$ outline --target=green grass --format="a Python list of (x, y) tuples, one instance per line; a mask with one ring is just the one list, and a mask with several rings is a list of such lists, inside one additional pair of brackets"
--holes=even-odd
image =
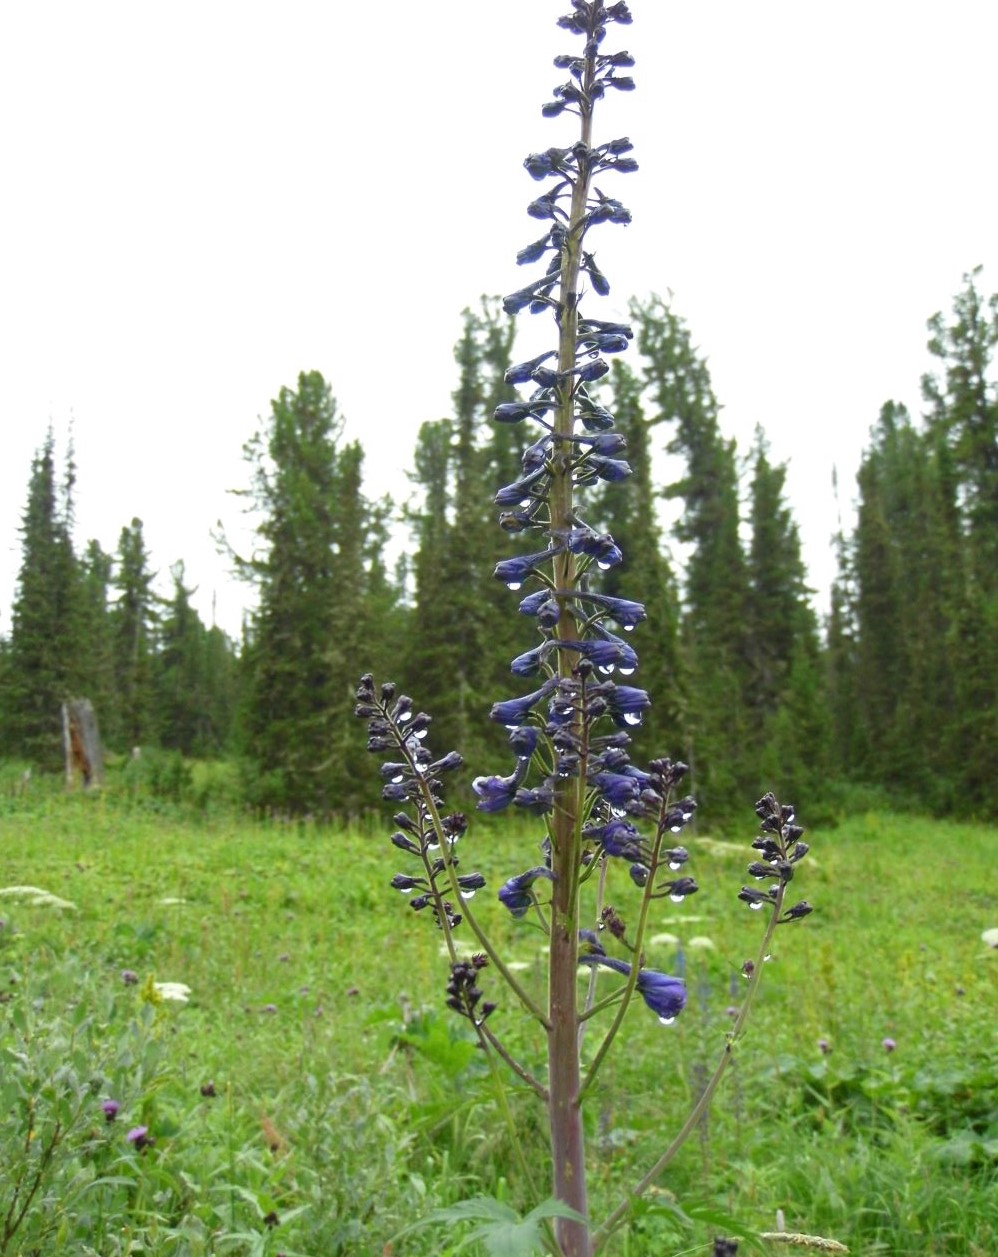
[[(0, 1118), (0, 1253), (324, 1254), (445, 1253), (455, 1237), (419, 1231), (388, 1246), (404, 1227), (435, 1209), (485, 1193), (527, 1210), (548, 1192), (543, 1115), (529, 1096), (514, 1093), (515, 1140), (497, 1115), (487, 1071), (442, 1003), (447, 974), (435, 929), (386, 884), (403, 865), (380, 828), (342, 832), (296, 824), (256, 824), (209, 806), (200, 817), (132, 795), (62, 798), (34, 783), (0, 801), (1, 885), (33, 884), (77, 905), (63, 910), (0, 899), (0, 1047), (5, 1055)], [(678, 1222), (672, 1208), (726, 1215), (749, 1228), (773, 1229), (778, 1208), (790, 1229), (836, 1238), (862, 1254), (991, 1254), (998, 1251), (998, 954), (981, 943), (981, 930), (998, 925), (994, 830), (874, 813), (808, 836), (813, 848), (794, 885), (818, 910), (800, 925), (781, 927), (749, 1030), (708, 1120), (669, 1169), (655, 1196), (607, 1250), (627, 1257), (707, 1251), (723, 1224)], [(690, 1005), (674, 1027), (663, 1029), (643, 1007), (633, 1008), (588, 1111), (594, 1218), (611, 1209), (669, 1136), (715, 1063), (761, 929), (758, 917), (736, 901), (754, 829), (748, 812), (743, 842), (689, 841), (701, 893), (680, 907), (664, 903), (650, 932), (680, 938), (650, 943), (647, 963), (673, 971), (685, 962)], [(463, 868), (481, 867), (493, 886), (536, 862), (538, 835), (483, 817), (463, 842)], [(525, 984), (543, 988), (540, 936), (506, 918), (487, 890), (474, 904), (508, 942)], [(494, 1022), (537, 1071), (542, 1068), (541, 1046), (502, 993)], [(141, 995), (146, 978), (189, 984), (190, 1003), (148, 1003)], [(608, 897), (627, 919), (627, 870), (614, 870)], [(144, 1124), (156, 1143), (137, 1151), (125, 1132)], [(122, 1105), (113, 1124), (100, 1111), (106, 1097)], [(5, 1231), (35, 1185), (17, 1233)]]

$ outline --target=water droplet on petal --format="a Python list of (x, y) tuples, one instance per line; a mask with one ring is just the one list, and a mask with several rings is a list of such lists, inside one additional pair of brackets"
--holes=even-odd
[(412, 712), (407, 710), (400, 713), (396, 718), (396, 722), (401, 725), (409, 721), (412, 717)]
[(615, 671), (615, 665), (611, 664), (607, 664), (598, 666), (598, 670), (601, 674), (609, 676)]
[(602, 571), (608, 571), (613, 565), (607, 561), (598, 560), (597, 565), (598, 569)]
[[(675, 833), (680, 833), (682, 829), (682, 825), (675, 825), (670, 827), (670, 832)], [(678, 865), (674, 867), (679, 867)]]
[(666, 1026), (672, 1025), (676, 1021), (675, 1017), (659, 1017), (659, 1021), (661, 1025)]
[(752, 902), (749, 906), (751, 910), (760, 910), (763, 905), (761, 901)]
[(414, 887), (401, 887), (401, 893), (406, 894), (411, 894)]
[(476, 892), (477, 891), (473, 890), (462, 890), (460, 893), (462, 900), (469, 900), (473, 898)]
[(641, 724), (642, 718), (641, 714), (637, 712), (626, 712), (623, 717), (624, 723), (631, 726), (636, 726)]
[(419, 739), (422, 740), (427, 737), (428, 729), (421, 729), (416, 732), (415, 736)]
[(669, 898), (671, 902), (678, 904), (683, 902), (685, 897), (680, 894), (670, 894)]
[(434, 839), (434, 840), (427, 842), (426, 849), (429, 852), (434, 852), (439, 850), (440, 846), (439, 842)]
[[(668, 868), (672, 871), (678, 871), (682, 866), (681, 862), (675, 861), (670, 861), (668, 864)], [(672, 832), (676, 832), (675, 830)]]
[(392, 784), (396, 784), (401, 783), (404, 779), (404, 775), (401, 773), (396, 774), (390, 779)]
[(416, 771), (421, 775), (425, 775), (426, 771), (426, 765), (420, 764), (416, 764)]
[(515, 591), (519, 590), (522, 586), (522, 582), (518, 581), (511, 581), (507, 583), (507, 588), (511, 591)]
[(636, 669), (633, 667), (627, 667), (621, 666), (619, 670), (621, 676), (628, 676), (633, 675)]
[(623, 632), (632, 632), (635, 626), (632, 624), (628, 624), (623, 626)]

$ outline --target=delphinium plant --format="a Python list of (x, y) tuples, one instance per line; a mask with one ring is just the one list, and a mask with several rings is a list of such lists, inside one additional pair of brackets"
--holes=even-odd
[[(444, 805), (442, 781), (464, 763), (456, 750), (435, 757), (426, 744), (431, 719), (393, 685), (362, 678), (355, 713), (369, 722), (369, 751), (385, 756), (383, 797), (399, 806), (391, 842), (410, 862), (391, 882), (440, 931), (451, 963), (446, 1004), (467, 1022), (493, 1063), (533, 1091), (545, 1106), (550, 1134), (552, 1200), (536, 1215), (556, 1218), (552, 1231), (537, 1230), (548, 1250), (566, 1257), (592, 1257), (626, 1217), (632, 1202), (660, 1175), (708, 1106), (745, 1023), (776, 928), (799, 920), (811, 910), (805, 901), (787, 904), (788, 886), (807, 848), (792, 810), (768, 794), (755, 805), (760, 827), (749, 872), (760, 886), (742, 888), (737, 897), (767, 917), (756, 961), (744, 964), (745, 995), (722, 1046), (718, 1064), (694, 1107), (642, 1180), (628, 1183), (619, 1206), (598, 1222), (588, 1215), (583, 1109), (635, 996), (664, 1024), (672, 1023), (687, 1002), (684, 981), (644, 965), (645, 936), (653, 904), (663, 898), (680, 903), (698, 890), (679, 836), (695, 814), (695, 800), (683, 790), (688, 766), (665, 757), (638, 768), (629, 757), (630, 734), (652, 702), (647, 692), (628, 682), (639, 663), (626, 635), (646, 618), (642, 603), (602, 594), (599, 575), (624, 559), (612, 537), (586, 522), (586, 490), (626, 479), (625, 443), (592, 386), (609, 371), (607, 356), (628, 349), (631, 327), (581, 312), (583, 293), (607, 294), (609, 284), (594, 258), (593, 232), (631, 219), (615, 192), (617, 179), (638, 169), (629, 139), (594, 140), (594, 113), (608, 92), (633, 90), (631, 54), (604, 48), (609, 29), (632, 22), (627, 2), (576, 0), (557, 25), (582, 44), (554, 61), (568, 76), (541, 111), (546, 118), (575, 117), (578, 137), (527, 157), (525, 168), (545, 189), (527, 208), (545, 232), (516, 255), (520, 265), (543, 264), (542, 273), (503, 301), (507, 313), (553, 314), (557, 346), (507, 370), (506, 380), (526, 391), (522, 399), (498, 406), (496, 423), (533, 424), (539, 433), (522, 456), (523, 475), (496, 493), (500, 526), (509, 533), (537, 534), (533, 551), (498, 563), (494, 576), (520, 595), (519, 611), (535, 622), (540, 641), (511, 662), (514, 676), (533, 679), (529, 693), (496, 701), (489, 718), (508, 730), (512, 772), (473, 778), (478, 811), (495, 814), (511, 807), (538, 819), (546, 834), (532, 861), (497, 890), (511, 916), (543, 930), (548, 946), (547, 999), (539, 999), (506, 963), (467, 901), (485, 880), (459, 863), (458, 848), (469, 819)], [(543, 1077), (533, 1075), (505, 1043), (500, 1021), (519, 1009), (534, 1020), (547, 1040), (547, 1069)], [(610, 886), (615, 906), (629, 892), (635, 901), (626, 918), (609, 901)], [(511, 997), (499, 1011), (501, 982)], [(588, 983), (579, 984), (580, 965), (589, 971)], [(489, 969), (489, 999), (480, 985)]]

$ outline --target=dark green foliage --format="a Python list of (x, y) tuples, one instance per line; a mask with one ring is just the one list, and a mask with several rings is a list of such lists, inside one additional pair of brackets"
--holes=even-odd
[(181, 560), (171, 570), (174, 590), (161, 624), (156, 674), (158, 720), (161, 746), (181, 751), (184, 755), (201, 757), (218, 755), (228, 743), (236, 694), (236, 665), (231, 643), (217, 626), (207, 629), (189, 599), (194, 592), (184, 585), (184, 565)]
[(929, 409), (924, 424), (917, 428), (902, 406), (884, 405), (857, 477), (860, 495), (856, 533), (842, 552), (842, 568), (828, 634), (837, 745), (849, 769), (862, 779), (891, 787), (913, 803), (965, 814), (994, 815), (998, 810), (998, 583), (995, 574), (998, 557), (998, 404), (995, 383), (989, 376), (998, 335), (998, 298), (983, 299), (975, 288), (976, 271), (955, 300), (951, 325), (939, 313), (929, 320), (931, 352), (940, 359), (940, 374), (922, 380)]
[(698, 355), (684, 321), (660, 297), (631, 305), (643, 365), (644, 382), (655, 408), (652, 422), (670, 424), (667, 452), (681, 460), (682, 476), (663, 490), (666, 498), (680, 500), (683, 508), (673, 530), (683, 548), (683, 610), (682, 633), (689, 684), (686, 756), (695, 771), (695, 791), (702, 805), (715, 813), (734, 810), (757, 790), (754, 776), (747, 773), (746, 752), (750, 739), (746, 693), (749, 674), (749, 643), (747, 625), (749, 590), (747, 566), (739, 534), (738, 470), (734, 442), (722, 436), (718, 420), (719, 408), (705, 360)]
[(463, 334), (454, 351), (459, 370), (453, 417), (424, 424), (419, 435), (412, 478), (419, 489), (419, 502), (409, 513), (416, 540), (414, 613), (404, 658), (404, 684), (434, 717), (434, 744), (442, 748), (459, 748), (468, 760), (476, 761), (498, 742), (484, 718), (496, 694), (508, 685), (508, 659), (518, 652), (518, 623), (511, 606), (512, 595), (491, 576), (495, 564), (509, 553), (510, 543), (496, 527), (497, 509), (491, 503), (497, 488), (519, 477), (523, 437), (515, 430), (490, 423), (494, 407), (516, 395), (502, 379), (512, 350), (513, 325), (494, 299), (483, 299), (480, 312), (463, 311)]
[(749, 493), (748, 599), (746, 617), (748, 636), (748, 681), (745, 694), (754, 736), (749, 746), (757, 761), (758, 780), (788, 799), (806, 798), (813, 803), (821, 794), (828, 769), (827, 712), (816, 617), (810, 601), (798, 530), (785, 499), (787, 466), (770, 462), (769, 445), (759, 428), (750, 460), (752, 475)]
[[(357, 762), (363, 750), (350, 747), (349, 718), (356, 675), (380, 626), (371, 617), (383, 609), (386, 579), (380, 565), (371, 574), (367, 530), (373, 512), (361, 493), (362, 453), (358, 444), (342, 442), (343, 423), (328, 385), (317, 371), (299, 375), (297, 391), (282, 388), (270, 414), (244, 449), (253, 474), (248, 496), (261, 517), (257, 530), (260, 552), (240, 563), (243, 574), (257, 585), (260, 598), (244, 644), (244, 701), (241, 736), (248, 772), (248, 795), (257, 806), (295, 813), (325, 814), (353, 807), (357, 801)], [(368, 579), (372, 579), (383, 605), (367, 606)]]
[(635, 761), (668, 754), (677, 756), (683, 747), (688, 699), (680, 637), (678, 592), (656, 506), (657, 491), (653, 455), (653, 433), (642, 403), (642, 383), (628, 364), (615, 359), (611, 374), (611, 397), (608, 406), (615, 418), (617, 428), (627, 441), (626, 458), (632, 473), (625, 493), (611, 485), (600, 501), (600, 521), (624, 552), (625, 564), (609, 569), (600, 580), (601, 591), (615, 597), (640, 599), (647, 612), (647, 622), (637, 629), (632, 642), (640, 658), (639, 684), (652, 696), (653, 706), (634, 735)]
[(118, 744), (130, 748), (156, 741), (156, 724), (154, 673), (154, 645), (158, 614), (158, 600), (151, 589), (155, 574), (149, 570), (149, 557), (144, 542), (141, 519), (133, 518), (130, 525), (121, 530), (113, 580), (115, 598), (110, 614), (113, 664), (116, 698), (115, 718), (109, 732)]
[(2, 697), (2, 735), (5, 751), (45, 769), (57, 769), (62, 761), (61, 704), (78, 693), (85, 676), (87, 643), (82, 638), (80, 573), (72, 546), (72, 493), (74, 474), (71, 457), (63, 485), (57, 479), (52, 430), (32, 462), (27, 504), (21, 521), (22, 557), (12, 617), (12, 630), (4, 661)]
[(96, 540), (90, 540), (81, 558), (81, 636), (86, 645), (84, 692), (93, 704), (100, 725), (102, 736), (106, 739), (114, 725), (118, 699), (114, 671), (114, 645), (109, 600), (114, 564), (114, 558), (104, 551)]

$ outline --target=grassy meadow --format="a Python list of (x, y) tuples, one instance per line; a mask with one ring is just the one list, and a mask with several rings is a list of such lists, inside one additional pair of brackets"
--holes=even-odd
[[(0, 896), (0, 1254), (305, 1254), (309, 1256), (456, 1253), (461, 1230), (404, 1229), (441, 1207), (484, 1193), (526, 1210), (549, 1194), (542, 1116), (530, 1094), (511, 1091), (512, 1130), (498, 1115), (493, 1080), (458, 1019), (442, 1008), (447, 969), (429, 914), (416, 915), (387, 883), (402, 865), (387, 840), (390, 824), (341, 830), (307, 824), (255, 823), (226, 808), (196, 810), (131, 793), (66, 797), (35, 786), (0, 797), (1, 886), (38, 888), (69, 907), (24, 892)], [(711, 1113), (630, 1223), (604, 1250), (619, 1257), (709, 1252), (714, 1234), (774, 1230), (779, 1209), (788, 1229), (837, 1239), (857, 1254), (998, 1254), (998, 954), (980, 936), (998, 925), (998, 834), (991, 829), (872, 812), (806, 835), (813, 850), (794, 885), (817, 909), (805, 922), (780, 929), (755, 1012)], [(667, 1141), (713, 1068), (762, 928), (758, 916), (736, 901), (755, 830), (749, 807), (744, 833), (689, 837), (700, 893), (679, 907), (663, 902), (646, 958), (649, 966), (687, 974), (690, 1004), (674, 1026), (665, 1028), (641, 1005), (632, 1008), (588, 1111), (593, 1217), (607, 1214)], [(492, 887), (537, 862), (537, 833), (488, 816), (476, 821), (464, 843), (463, 869), (482, 868)], [(490, 888), (474, 904), (502, 933), (526, 983), (543, 981), (540, 936), (500, 911)], [(485, 971), (485, 997), (501, 1001), (491, 1025), (538, 1071), (542, 1045)], [(613, 870), (608, 897), (627, 919), (627, 870)], [(152, 982), (187, 984), (188, 1000), (163, 999)]]

